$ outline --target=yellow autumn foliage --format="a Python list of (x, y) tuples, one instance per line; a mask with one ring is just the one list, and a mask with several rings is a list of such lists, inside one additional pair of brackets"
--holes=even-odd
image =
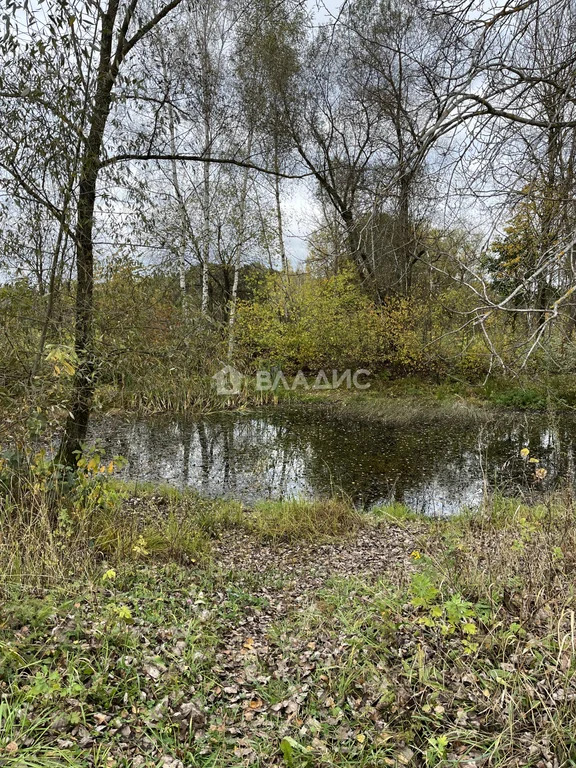
[(399, 299), (390, 300), (385, 307), (379, 308), (363, 293), (350, 272), (345, 271), (331, 277), (312, 277), (308, 275), (291, 275), (287, 284), (287, 277), (273, 276), (268, 278), (259, 299), (239, 304), (237, 323), (237, 338), (239, 355), (246, 361), (258, 361), (276, 365), (286, 370), (353, 367), (357, 366), (378, 368), (388, 365), (411, 368), (417, 364), (419, 346), (414, 328), (414, 312), (408, 301)]

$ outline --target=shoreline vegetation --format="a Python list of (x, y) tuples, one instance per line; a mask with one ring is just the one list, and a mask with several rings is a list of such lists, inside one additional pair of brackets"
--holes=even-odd
[(460, 380), (436, 383), (424, 377), (411, 376), (390, 378), (378, 374), (369, 379), (371, 387), (360, 392), (354, 389), (298, 389), (257, 392), (246, 386), (238, 395), (218, 395), (210, 378), (190, 390), (182, 389), (178, 394), (165, 389), (164, 393), (116, 391), (113, 396), (104, 388), (97, 395), (100, 413), (140, 412), (146, 414), (172, 413), (197, 415), (226, 410), (240, 410), (281, 405), (327, 408), (337, 413), (348, 413), (357, 417), (408, 422), (415, 419), (459, 415), (483, 418), (488, 414), (503, 411), (549, 411), (568, 412), (576, 409), (576, 389), (571, 376), (490, 379), (486, 383)]
[(0, 668), (0, 759), (2, 766), (93, 766), (115, 768), (134, 766), (351, 766), (559, 766), (575, 760), (576, 650), (574, 574), (576, 566), (576, 511), (570, 494), (558, 493), (537, 504), (493, 496), (477, 511), (448, 519), (424, 518), (397, 504), (361, 514), (341, 499), (260, 503), (249, 509), (234, 501), (209, 501), (187, 491), (121, 483), (113, 478), (114, 466), (87, 457), (83, 472), (63, 485), (52, 483), (48, 466), (35, 466), (29, 479), (2, 496)]
[[(171, 387), (169, 377), (164, 381), (161, 388), (134, 389), (129, 386), (114, 388), (102, 384), (96, 389), (94, 413), (141, 413), (145, 414), (170, 413), (197, 415), (218, 411), (273, 406), (281, 404), (330, 407), (376, 418), (387, 416), (390, 410), (404, 409), (408, 413), (428, 412), (439, 415), (451, 409), (466, 409), (471, 413), (485, 411), (570, 411), (576, 409), (576, 389), (573, 376), (561, 376), (491, 379), (486, 383), (457, 380), (437, 383), (425, 377), (413, 376), (389, 378), (379, 373), (368, 379), (371, 388), (361, 391), (350, 389), (303, 389), (268, 391), (259, 392), (246, 385), (238, 395), (218, 395), (211, 378), (195, 379), (193, 385), (186, 387), (180, 381), (176, 387)], [(36, 403), (34, 390), (15, 392), (0, 387), (0, 403), (5, 413), (24, 407), (24, 394), (28, 410), (48, 410), (45, 402)]]

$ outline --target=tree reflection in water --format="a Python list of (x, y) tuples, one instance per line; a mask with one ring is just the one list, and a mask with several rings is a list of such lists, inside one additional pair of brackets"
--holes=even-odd
[(273, 409), (251, 413), (224, 413), (207, 416), (195, 421), (155, 418), (119, 422), (108, 418), (93, 427), (92, 440), (98, 439), (110, 454), (122, 454), (129, 460), (123, 474), (128, 478), (194, 488), (209, 496), (232, 496), (250, 503), (258, 499), (325, 496), (343, 492), (355, 505), (368, 507), (394, 499), (426, 514), (450, 514), (480, 501), (485, 485), (509, 493), (536, 489), (530, 466), (520, 458), (520, 449), (526, 445), (547, 471), (547, 478), (538, 487), (553, 488), (562, 480), (573, 483), (576, 419), (564, 415), (555, 419), (543, 414), (499, 414), (483, 421), (438, 419), (396, 427), (376, 421), (364, 421), (303, 409)]

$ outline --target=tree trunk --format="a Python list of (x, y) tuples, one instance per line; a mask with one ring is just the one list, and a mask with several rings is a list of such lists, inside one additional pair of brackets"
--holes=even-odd
[[(245, 219), (248, 187), (249, 171), (245, 168), (240, 202), (238, 247), (234, 265), (234, 274), (230, 305), (228, 324), (228, 347), (227, 358), (229, 362), (233, 358), (235, 335), (235, 326), (238, 295), (239, 276), (245, 237)], [(250, 134), (248, 141), (247, 154), (250, 158), (252, 143), (252, 134)]]
[(381, 302), (382, 296), (369, 258), (362, 246), (357, 231), (356, 225), (352, 211), (346, 208), (339, 211), (346, 228), (346, 237), (349, 254), (357, 268), (360, 278), (364, 281), (368, 282), (369, 288), (373, 290), (376, 298)]
[(162, 68), (166, 86), (165, 98), (168, 104), (168, 113), (170, 140), (170, 148), (172, 156), (171, 165), (172, 181), (181, 219), (181, 236), (177, 252), (179, 283), (183, 313), (185, 320), (189, 320), (190, 310), (190, 298), (186, 278), (187, 267), (186, 258), (186, 251), (191, 243), (199, 253), (194, 231), (188, 212), (185, 199), (183, 195), (178, 171), (175, 122), (173, 105), (170, 101), (169, 84), (169, 74), (163, 47), (160, 51), (162, 63)]
[(107, 11), (103, 16), (100, 40), (100, 56), (94, 105), (88, 138), (81, 161), (75, 235), (77, 280), (76, 295), (75, 348), (77, 360), (77, 367), (74, 375), (72, 401), (58, 455), (59, 461), (69, 466), (76, 466), (78, 452), (86, 438), (93, 395), (95, 366), (93, 344), (94, 328), (93, 284), (93, 230), (97, 183), (100, 167), (100, 156), (105, 129), (111, 106), (111, 94), (115, 75), (112, 65), (113, 30), (120, 0), (110, 0)]
[(274, 167), (276, 174), (274, 177), (275, 195), (279, 250), (282, 271), (288, 276), (288, 264), (284, 242), (283, 227), (283, 220), (281, 204), (279, 169), (279, 153), (277, 137), (275, 135), (274, 158)]
[(240, 256), (239, 254), (234, 266), (234, 273), (230, 305), (228, 325), (229, 329), (228, 336), (228, 345), (227, 358), (229, 362), (232, 359), (234, 351), (235, 333), (234, 335), (236, 317), (238, 290), (240, 266)]
[(401, 176), (399, 186), (398, 223), (399, 234), (400, 266), (403, 283), (403, 291), (406, 296), (410, 296), (412, 285), (412, 273), (415, 261), (413, 257), (414, 244), (413, 239), (413, 230), (410, 209), (411, 185), (411, 179), (410, 174), (406, 171)]
[[(208, 316), (209, 302), (209, 270), (211, 238), (210, 227), (211, 223), (210, 208), (211, 198), (210, 191), (210, 164), (206, 161), (203, 168), (203, 212), (202, 277), (201, 311), (204, 316)], [(211, 149), (211, 122), (212, 112), (210, 78), (210, 52), (208, 48), (208, 16), (207, 11), (204, 18), (204, 34), (201, 65), (202, 69), (202, 103), (204, 130), (204, 152), (209, 156)]]
[(169, 120), (170, 140), (171, 152), (173, 156), (171, 163), (172, 176), (172, 180), (178, 205), (180, 209), (182, 230), (178, 250), (178, 262), (179, 284), (181, 295), (181, 304), (186, 318), (188, 315), (188, 298), (186, 280), (186, 260), (185, 256), (187, 241), (186, 232), (188, 229), (188, 221), (186, 207), (179, 181), (176, 157), (176, 149), (174, 117), (172, 105), (170, 103), (168, 109)]

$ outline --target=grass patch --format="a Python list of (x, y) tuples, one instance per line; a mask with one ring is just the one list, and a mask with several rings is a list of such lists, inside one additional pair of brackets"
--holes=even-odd
[(147, 562), (204, 563), (210, 560), (211, 540), (222, 529), (236, 525), (244, 518), (240, 504), (205, 500), (193, 493), (180, 494), (169, 488), (154, 492), (151, 488), (139, 489), (137, 496), (129, 486), (100, 474), (98, 464), (93, 472), (80, 473), (71, 480), (63, 481), (58, 471), (46, 464), (19, 480), (18, 488), (6, 485), (0, 495), (0, 571), (3, 577), (0, 589), (19, 584), (29, 587), (61, 584), (73, 578), (91, 578), (100, 571), (103, 561), (113, 567), (118, 564)]
[(534, 616), (559, 615), (571, 605), (575, 595), (574, 578), (576, 571), (576, 511), (570, 494), (556, 494), (543, 503), (529, 505), (521, 499), (504, 498), (496, 496), (477, 513), (465, 513), (449, 521), (431, 522), (429, 534), (434, 545), (428, 548), (433, 555), (436, 568), (444, 574), (444, 579), (455, 589), (466, 593), (467, 599), (497, 602), (507, 601), (524, 622)]
[[(452, 521), (429, 520), (419, 549), (410, 554), (414, 572), (408, 579), (368, 581), (354, 577), (334, 578), (298, 613), (276, 627), (275, 642), (298, 662), (310, 641), (322, 649), (311, 678), (307, 678), (310, 692), (299, 717), (319, 723), (316, 733), (301, 733), (293, 759), (294, 766), (329, 765), (512, 766), (572, 765), (576, 757), (576, 744), (572, 724), (576, 715), (575, 555), (575, 512), (565, 498), (532, 508), (513, 500), (497, 499), (478, 515), (466, 515)], [(346, 758), (337, 751), (345, 747)]]
[(360, 523), (361, 517), (347, 502), (335, 499), (318, 501), (297, 500), (262, 502), (256, 505), (252, 515), (248, 519), (248, 528), (260, 537), (274, 541), (316, 540), (332, 537), (342, 537), (354, 531)]
[(436, 420), (444, 417), (462, 419), (489, 418), (491, 412), (502, 409), (517, 411), (544, 411), (551, 408), (559, 410), (573, 410), (576, 405), (576, 391), (572, 377), (564, 375), (555, 375), (507, 378), (494, 376), (486, 381), (467, 381), (455, 378), (438, 383), (422, 377), (410, 376), (394, 379), (380, 374), (370, 378), (370, 389), (363, 391), (341, 389), (316, 391), (307, 390), (279, 391), (280, 401), (288, 403), (304, 403), (321, 407), (327, 407), (366, 419), (376, 419), (397, 425), (408, 424), (417, 420), (422, 421)]
[[(57, 528), (48, 527), (48, 512), (41, 505), (21, 515), (4, 500), (0, 565), (3, 577), (0, 598), (0, 764), (9, 768), (65, 766), (108, 768), (285, 766), (289, 768), (410, 766), (426, 768), (572, 765), (576, 760), (573, 724), (576, 718), (576, 512), (569, 494), (532, 506), (521, 500), (494, 497), (479, 511), (448, 520), (417, 518), (401, 504), (387, 505), (365, 519), (343, 501), (267, 503), (246, 511), (237, 503), (206, 501), (190, 493), (130, 488), (108, 481), (83, 487), (79, 506), (61, 497)], [(370, 559), (373, 536), (375, 551), (390, 541), (391, 569), (385, 559), (365, 577), (356, 567), (358, 556)], [(365, 520), (371, 525), (359, 535), (359, 550), (348, 535)]]
[(399, 502), (393, 502), (377, 507), (373, 507), (370, 511), (370, 515), (381, 521), (391, 521), (395, 522), (410, 521), (417, 521), (422, 522), (423, 516), (415, 512), (407, 506)]
[(215, 639), (203, 601), (199, 575), (177, 566), (155, 566), (147, 565), (104, 576), (98, 581), (48, 593), (50, 609), (29, 622), (30, 611), (26, 601), (16, 600), (4, 604), (5, 621), (0, 633), (0, 680), (4, 690), (0, 713), (4, 726), (0, 734), (0, 759), (5, 766), (52, 765), (155, 765), (184, 742), (191, 718), (201, 718), (202, 692), (199, 681), (209, 682)]
[(0, 522), (3, 534), (0, 540), (0, 569), (5, 585), (43, 586), (47, 583), (57, 585), (73, 578), (91, 578), (100, 571), (103, 561), (113, 567), (119, 564), (151, 562), (170, 562), (184, 565), (209, 563), (213, 541), (226, 529), (239, 528), (259, 538), (275, 541), (315, 540), (343, 536), (354, 530), (361, 523), (361, 517), (348, 503), (339, 500), (270, 502), (258, 504), (253, 510), (246, 510), (240, 503), (230, 500), (208, 500), (191, 491), (180, 492), (174, 488), (127, 484), (101, 473), (102, 465), (97, 461), (71, 479), (63, 480), (58, 471), (46, 462), (31, 466), (16, 484), (5, 484), (0, 499)]
[[(307, 639), (322, 637), (323, 658), (316, 664), (302, 718), (320, 723), (315, 739), (309, 733), (299, 739), (300, 752), (293, 765), (333, 764), (443, 766), (456, 765), (537, 766), (558, 759), (558, 764), (569, 765), (574, 758), (573, 720), (576, 715), (574, 665), (570, 636), (544, 630), (536, 633), (525, 628), (501, 606), (491, 609), (482, 603), (472, 603), (442, 584), (428, 568), (416, 574), (407, 590), (397, 590), (384, 580), (371, 585), (355, 579), (335, 580), (319, 593), (313, 608), (282, 627), (277, 639), (299, 654)], [(570, 626), (567, 615), (562, 623), (563, 632)]]

